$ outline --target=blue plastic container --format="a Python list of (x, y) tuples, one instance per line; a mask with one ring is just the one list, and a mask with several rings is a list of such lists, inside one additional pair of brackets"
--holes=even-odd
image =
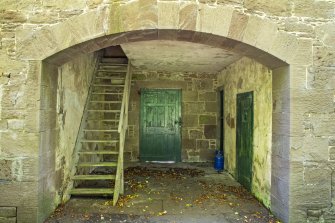
[(220, 150), (216, 150), (216, 153), (214, 165), (215, 170), (219, 172), (223, 171), (224, 165), (224, 161), (222, 153)]

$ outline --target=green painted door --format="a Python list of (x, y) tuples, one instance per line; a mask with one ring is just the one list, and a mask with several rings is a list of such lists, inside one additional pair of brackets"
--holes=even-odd
[(237, 95), (237, 119), (236, 142), (236, 149), (237, 175), (238, 181), (245, 187), (250, 191), (251, 190), (252, 174), (252, 169), (253, 147), (253, 92), (248, 92), (246, 93), (242, 93)]
[(141, 110), (140, 133), (140, 161), (173, 161), (178, 162), (181, 158), (181, 90), (159, 89), (141, 89)]

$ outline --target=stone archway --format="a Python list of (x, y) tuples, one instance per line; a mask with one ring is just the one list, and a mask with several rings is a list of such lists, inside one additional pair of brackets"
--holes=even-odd
[[(256, 16), (246, 14), (227, 6), (219, 6), (213, 7), (206, 5), (191, 3), (184, 4), (160, 2), (156, 4), (133, 2), (124, 5), (112, 5), (110, 9), (106, 8), (84, 14), (53, 26), (46, 27), (33, 33), (22, 33), (17, 44), (19, 57), (29, 62), (29, 75), (39, 81), (34, 91), (41, 102), (38, 108), (40, 124), (38, 128), (40, 137), (39, 152), (40, 162), (39, 187), (52, 194), (52, 187), (45, 186), (54, 183), (43, 173), (48, 165), (43, 165), (46, 159), (50, 161), (54, 158), (51, 152), (53, 146), (52, 127), (55, 102), (52, 94), (55, 90), (52, 85), (57, 72), (57, 67), (78, 55), (95, 51), (113, 45), (130, 42), (156, 39), (195, 42), (226, 49), (254, 59), (275, 70), (290, 66), (284, 71), (285, 75), (280, 76), (274, 90), (278, 93), (276, 99), (280, 109), (273, 115), (273, 135), (272, 149), (279, 156), (278, 161), (281, 165), (272, 165), (272, 193), (271, 210), (285, 221), (289, 221), (293, 208), (289, 197), (296, 193), (291, 189), (295, 182), (289, 179), (295, 179), (296, 172), (290, 154), (290, 146), (293, 142), (292, 136), (299, 135), (301, 119), (291, 105), (290, 99), (295, 97), (299, 93), (293, 90), (301, 87), (307, 66), (312, 62), (312, 44), (310, 40), (299, 40), (293, 35), (278, 30), (277, 25), (269, 20)], [(42, 209), (46, 207), (53, 208), (53, 202), (50, 197), (46, 196), (41, 198), (38, 205)], [(281, 168), (283, 164), (287, 168)]]

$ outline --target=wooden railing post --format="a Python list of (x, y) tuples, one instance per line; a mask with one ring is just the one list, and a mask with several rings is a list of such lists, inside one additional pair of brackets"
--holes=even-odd
[(114, 193), (113, 198), (113, 205), (116, 205), (117, 201), (118, 201), (119, 195), (124, 193), (124, 162), (123, 157), (125, 142), (126, 133), (128, 125), (128, 116), (129, 98), (131, 86), (131, 64), (132, 63), (128, 62), (127, 75), (126, 73), (125, 84), (121, 108), (120, 119), (118, 128), (118, 132), (120, 137), (119, 146), (119, 152), (117, 168), (116, 172), (115, 185)]

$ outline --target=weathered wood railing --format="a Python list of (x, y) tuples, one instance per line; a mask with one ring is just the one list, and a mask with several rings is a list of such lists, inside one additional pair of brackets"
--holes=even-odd
[(128, 63), (127, 72), (126, 76), (122, 102), (118, 130), (119, 136), (119, 152), (117, 164), (115, 183), (115, 187), (113, 197), (113, 205), (116, 205), (117, 201), (118, 201), (119, 195), (124, 193), (124, 154), (125, 138), (128, 125), (128, 116), (129, 98), (131, 86), (132, 70), (130, 60)]

